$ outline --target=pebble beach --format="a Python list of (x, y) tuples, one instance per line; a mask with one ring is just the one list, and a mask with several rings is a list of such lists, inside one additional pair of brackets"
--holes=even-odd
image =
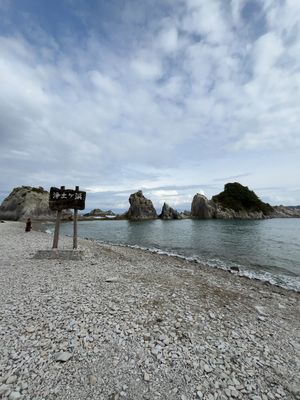
[[(35, 259), (37, 251), (51, 249), (52, 235), (35, 231), (24, 233), (24, 224), (17, 222), (0, 222), (0, 398), (7, 400), (61, 399), (66, 400), (93, 399), (102, 400), (177, 399), (181, 400), (204, 399), (212, 400), (243, 399), (251, 400), (300, 399), (299, 377), (300, 373), (300, 320), (299, 293), (177, 258), (136, 249), (78, 239), (79, 249), (82, 253), (82, 260)], [(60, 237), (60, 249), (72, 249), (72, 238)]]

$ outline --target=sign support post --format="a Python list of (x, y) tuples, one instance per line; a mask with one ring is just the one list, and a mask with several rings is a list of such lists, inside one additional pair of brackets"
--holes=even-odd
[[(77, 249), (77, 225), (78, 209), (76, 208), (74, 208), (74, 213), (73, 230), (73, 249)], [(79, 186), (76, 186), (75, 188), (75, 192), (78, 192), (79, 190)]]
[(73, 249), (77, 249), (77, 230), (78, 210), (82, 210), (85, 208), (85, 204), (86, 192), (79, 190), (79, 186), (75, 186), (75, 190), (65, 189), (65, 186), (61, 186), (61, 188), (51, 187), (49, 197), (49, 208), (54, 211), (57, 211), (57, 216), (55, 225), (55, 229), (53, 241), (53, 245), (52, 249), (57, 249), (58, 247), (59, 233), (62, 210), (69, 209), (74, 209), (73, 228)]
[[(58, 210), (57, 213), (55, 228), (54, 236), (53, 240), (53, 244), (52, 248), (55, 249), (59, 248), (58, 247), (59, 234), (60, 226), (60, 222), (62, 211), (63, 210)], [(65, 190), (65, 186), (61, 186), (61, 190)]]

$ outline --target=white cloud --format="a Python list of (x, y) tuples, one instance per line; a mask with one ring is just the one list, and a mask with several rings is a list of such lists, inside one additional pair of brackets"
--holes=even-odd
[(172, 28), (165, 29), (161, 32), (160, 33), (158, 39), (158, 46), (168, 53), (177, 50), (178, 44), (178, 33), (176, 27), (170, 27)]
[(151, 192), (152, 194), (158, 197), (174, 197), (178, 196), (178, 191), (176, 190), (156, 190)]
[(89, 76), (92, 84), (94, 85), (97, 91), (100, 95), (111, 96), (116, 96), (121, 95), (121, 89), (119, 86), (118, 82), (96, 70), (93, 70), (88, 73)]
[(149, 59), (134, 59), (132, 62), (132, 68), (133, 70), (140, 78), (145, 79), (157, 79), (161, 76), (162, 72), (162, 68), (160, 64), (161, 63), (156, 62), (149, 57)]
[(183, 28), (188, 32), (201, 35), (208, 42), (212, 44), (216, 44), (228, 39), (232, 36), (226, 20), (222, 14), (221, 7), (222, 9), (222, 2), (214, 1), (205, 2), (197, 0), (187, 0), (187, 9), (188, 11), (183, 21)]
[(184, 89), (184, 82), (181, 76), (171, 76), (166, 82), (162, 84), (157, 88), (157, 92), (161, 97), (166, 98), (170, 100), (179, 99)]
[(146, 197), (150, 198), (156, 208), (159, 212), (163, 204), (165, 203), (169, 205), (174, 208), (175, 207), (180, 206), (180, 208), (185, 207), (189, 209), (192, 201), (192, 197), (193, 197), (191, 193), (185, 193), (185, 191), (169, 190), (155, 190), (153, 191), (146, 191), (145, 193)]
[(276, 64), (278, 61), (284, 50), (281, 39), (273, 32), (269, 32), (258, 39), (255, 43), (252, 51), (252, 55), (254, 67), (254, 73), (257, 75), (262, 75), (269, 74), (272, 68), (276, 68)]
[[(209, 183), (222, 172), (222, 176), (234, 176), (246, 170), (253, 171), (260, 153), (267, 159), (279, 151), (284, 153), (295, 152), (299, 155), (300, 143), (299, 127), (300, 123), (300, 43), (298, 21), (300, 9), (298, 2), (261, 2), (261, 13), (265, 15), (265, 33), (258, 30), (253, 37), (243, 28), (245, 0), (231, 2), (186, 0), (171, 3), (170, 15), (160, 14), (157, 8), (155, 18), (147, 20), (147, 28), (136, 28), (139, 17), (147, 18), (142, 6), (129, 19), (130, 9), (126, 8), (120, 22), (126, 24), (122, 29), (133, 29), (127, 36), (136, 40), (126, 43), (126, 49), (114, 47), (112, 38), (108, 45), (93, 27), (81, 41), (74, 40), (70, 34), (56, 39), (37, 25), (33, 32), (40, 32), (38, 41), (28, 39), (28, 34), (9, 32), (0, 37), (0, 140), (3, 154), (1, 168), (7, 170), (7, 177), (0, 182), (6, 188), (27, 182), (31, 184), (77, 184), (80, 179), (92, 193), (175, 185), (194, 184), (198, 182)], [(178, 192), (172, 200), (174, 205), (187, 202), (196, 190), (187, 193)], [(154, 195), (159, 203), (168, 198), (167, 194), (159, 191)], [(294, 165), (287, 174), (291, 174), (300, 165), (295, 156)], [(260, 181), (260, 170), (252, 178)], [(111, 36), (119, 35), (111, 27)], [(255, 31), (255, 21), (248, 22)], [(266, 182), (271, 177), (264, 174)]]

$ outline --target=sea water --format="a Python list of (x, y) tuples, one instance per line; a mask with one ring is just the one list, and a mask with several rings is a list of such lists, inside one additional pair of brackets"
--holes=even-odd
[[(188, 219), (167, 221), (158, 220), (137, 222), (132, 222), (125, 220), (106, 221), (108, 220), (84, 221), (78, 221), (78, 235), (85, 238), (94, 239), (107, 243), (127, 245), (178, 256), (214, 267), (229, 269), (233, 267), (238, 267), (240, 275), (245, 275), (295, 290), (300, 291), (300, 219), (237, 220), (197, 220)], [(61, 234), (72, 235), (72, 222), (61, 223)], [(44, 225), (44, 231), (53, 232), (54, 225)]]

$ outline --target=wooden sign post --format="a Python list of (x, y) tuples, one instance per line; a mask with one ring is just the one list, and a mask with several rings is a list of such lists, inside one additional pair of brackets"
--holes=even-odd
[[(73, 249), (77, 249), (77, 222), (78, 210), (76, 207), (74, 210), (73, 228)], [(75, 191), (79, 192), (79, 186), (76, 186)]]
[(53, 187), (50, 188), (49, 204), (50, 210), (57, 210), (57, 215), (52, 249), (57, 249), (58, 247), (59, 234), (61, 215), (63, 209), (74, 209), (73, 234), (73, 249), (77, 249), (77, 227), (78, 209), (83, 210), (85, 207), (85, 202), (86, 192), (80, 191), (78, 186), (76, 186), (75, 190), (66, 189), (62, 185), (60, 189)]
[[(52, 249), (57, 249), (58, 247), (59, 234), (60, 226), (60, 222), (61, 218), (62, 210), (57, 210), (57, 215), (56, 219), (54, 235), (53, 240), (53, 244)], [(61, 186), (61, 191), (62, 191), (66, 188), (63, 186)]]

